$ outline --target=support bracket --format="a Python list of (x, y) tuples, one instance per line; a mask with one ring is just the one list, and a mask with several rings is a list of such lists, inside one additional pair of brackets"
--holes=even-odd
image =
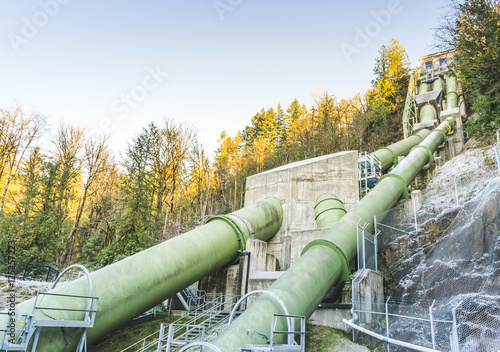
[(433, 154), (429, 147), (422, 145), (418, 145), (414, 147), (410, 150), (412, 151), (417, 148), (423, 148), (427, 151), (428, 157), (429, 155), (428, 163), (430, 163), (434, 162)]
[(377, 184), (381, 182), (384, 178), (390, 177), (395, 178), (400, 181), (403, 191), (403, 197), (406, 199), (410, 198), (409, 197), (408, 187), (406, 183), (400, 175), (390, 173), (385, 175), (384, 175), (378, 180)]
[(343, 251), (339, 247), (333, 243), (327, 240), (323, 239), (319, 239), (311, 242), (302, 250), (301, 256), (305, 254), (309, 249), (315, 246), (323, 246), (331, 249), (337, 254), (341, 261), (341, 276), (340, 281), (349, 281), (351, 278), (351, 274), (349, 266), (349, 262)]
[(387, 147), (383, 147), (378, 149), (379, 150), (388, 150), (392, 155), (393, 160), (393, 164), (396, 165), (398, 161), (397, 155), (389, 148)]
[[(207, 223), (211, 222), (215, 220), (221, 220), (227, 223), (235, 232), (240, 247), (239, 252), (243, 252), (245, 250), (246, 246), (246, 239), (243, 233), (236, 223), (228, 216), (226, 215), (219, 215), (214, 217), (213, 217), (206, 222)], [(235, 259), (236, 263), (239, 259), (239, 257), (238, 257)]]
[(447, 140), (447, 136), (446, 134), (443, 130), (439, 129), (434, 129), (433, 132), (437, 132), (441, 133), (444, 139), (444, 142), (447, 142), (448, 138)]

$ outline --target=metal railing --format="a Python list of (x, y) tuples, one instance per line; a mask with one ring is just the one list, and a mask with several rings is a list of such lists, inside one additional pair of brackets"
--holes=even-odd
[[(371, 309), (362, 309), (359, 289), (353, 280), (353, 304), (352, 311), (353, 317), (351, 323), (357, 326), (362, 326), (374, 334), (368, 334), (378, 339), (378, 335), (386, 337), (385, 342), (391, 339), (425, 348), (454, 351), (458, 351), (458, 338), (456, 312), (458, 306), (451, 309), (451, 311), (435, 308), (435, 301), (430, 302), (426, 301), (407, 302), (390, 296), (383, 302), (370, 302)], [(353, 330), (353, 340), (358, 342), (358, 334), (358, 330)], [(390, 343), (386, 343), (386, 350), (390, 351)]]
[[(236, 295), (228, 295), (204, 293), (204, 291), (198, 290), (199, 295), (196, 298), (201, 304), (190, 310), (187, 316), (182, 317), (171, 323), (178, 326), (172, 332), (175, 339), (182, 339), (185, 333), (183, 326), (187, 325), (194, 326), (204, 326), (207, 331), (212, 330), (227, 323), (232, 309), (237, 302), (240, 296)], [(162, 329), (160, 329), (122, 350), (119, 352), (132, 351), (143, 352), (156, 350), (158, 345)], [(211, 337), (207, 335), (207, 341)]]
[[(274, 352), (282, 351), (291, 352), (295, 351), (298, 352), (305, 352), (305, 336), (306, 332), (305, 327), (305, 317), (303, 316), (280, 314), (273, 314), (271, 319), (271, 331), (270, 338), (262, 334), (262, 336), (269, 340), (269, 345), (248, 345), (244, 348), (240, 348), (237, 352), (261, 352), (265, 351)], [(279, 329), (278, 324), (280, 320), (286, 320), (286, 323), (280, 325), (282, 326), (287, 324), (292, 328), (285, 331)], [(286, 344), (277, 343), (276, 340), (282, 340), (285, 335)], [(296, 325), (300, 326), (299, 330), (295, 330)], [(299, 324), (295, 324), (298, 319)], [(297, 337), (298, 343), (295, 341)]]
[[(80, 265), (71, 265), (60, 274), (55, 281), (52, 287), (54, 289), (59, 281), (67, 271), (74, 268), (78, 268), (84, 272), (88, 280), (89, 292), (87, 296), (80, 295), (60, 294), (46, 292), (37, 294), (35, 300), (32, 313), (23, 315), (15, 314), (14, 319), (10, 316), (11, 312), (0, 313), (7, 316), (5, 329), (1, 329), (0, 333), (3, 333), (0, 342), (0, 349), (7, 351), (26, 351), (33, 335), (32, 350), (35, 352), (42, 327), (57, 328), (81, 328), (82, 334), (78, 343), (76, 350), (80, 352), (86, 349), (86, 329), (93, 327), (97, 310), (98, 302), (98, 297), (91, 296), (92, 292), (92, 284), (88, 270), (84, 267)], [(74, 316), (83, 316), (83, 320), (77, 320), (59, 319), (52, 316), (53, 312), (75, 312)], [(47, 297), (54, 297), (52, 305), (42, 305), (43, 300)], [(64, 307), (59, 303), (65, 302), (72, 307)], [(60, 300), (61, 297), (68, 298), (68, 300)], [(75, 307), (85, 306), (87, 308), (72, 308)], [(42, 315), (49, 319), (41, 319)]]
[[(204, 341), (205, 333), (205, 326), (201, 325), (177, 324), (161, 324), (160, 335), (158, 340), (158, 344), (157, 351), (171, 351), (174, 347), (180, 347), (185, 346), (193, 342), (200, 342)], [(176, 337), (176, 333), (180, 330), (184, 330), (184, 333), (180, 335)], [(168, 333), (165, 339), (165, 331), (168, 327)]]

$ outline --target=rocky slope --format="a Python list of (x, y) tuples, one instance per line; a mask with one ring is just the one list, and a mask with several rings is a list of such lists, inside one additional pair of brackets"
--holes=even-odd
[[(388, 284), (386, 289), (387, 294), (401, 297), (402, 302), (434, 302), (435, 309), (447, 313), (445, 319), (451, 319), (451, 309), (456, 308), (461, 351), (494, 351), (500, 348), (500, 180), (494, 148), (490, 147), (476, 149), (468, 148), (439, 169), (423, 190), (425, 202), (417, 214), (417, 230), (415, 230), (415, 221), (413, 217), (402, 223), (391, 223), (390, 225), (404, 230), (391, 232), (392, 238), (381, 256), (381, 269)], [(388, 217), (389, 221), (395, 217)]]

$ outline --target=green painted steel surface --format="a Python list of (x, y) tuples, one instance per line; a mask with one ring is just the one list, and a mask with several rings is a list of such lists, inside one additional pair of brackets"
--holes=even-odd
[(417, 145), (431, 133), (427, 130), (421, 130), (416, 134), (395, 143), (387, 147), (379, 149), (373, 153), (381, 162), (382, 167), (382, 171), (385, 171), (391, 167), (392, 165), (397, 163), (397, 156), (404, 156), (408, 155), (413, 147)]
[[(216, 269), (232, 263), (238, 257), (253, 229), (255, 238), (267, 241), (280, 229), (282, 221), (282, 208), (280, 202), (272, 197), (228, 215), (215, 217), (206, 224), (184, 234), (150, 248), (92, 273), (93, 295), (99, 297), (99, 304), (94, 327), (87, 332), (88, 341), (93, 342), (118, 328), (142, 313), (160, 303)], [(63, 351), (65, 343), (61, 329), (42, 329), (37, 351)], [(82, 278), (50, 291), (55, 293), (87, 295), (87, 279)], [(42, 306), (68, 307), (85, 310), (86, 301), (80, 299), (78, 303), (60, 297), (56, 300), (45, 297)], [(84, 313), (56, 311), (45, 311), (51, 317), (67, 320), (81, 320)], [(66, 339), (71, 342), (71, 346), (67, 351), (74, 351), (79, 332), (72, 329), (65, 329)], [(35, 300), (30, 300), (17, 305), (16, 314), (30, 314)], [(47, 319), (42, 313), (36, 318)], [(0, 322), (5, 326), (5, 319)]]
[(420, 112), (420, 122), (432, 121), (436, 120), (436, 111), (434, 107), (432, 105), (428, 104), (424, 106), (423, 106)]
[(457, 80), (456, 76), (452, 73), (450, 72), (448, 76), (447, 85), (447, 92), (446, 97), (447, 109), (452, 109), (457, 107), (458, 105), (457, 81)]
[(419, 94), (425, 93), (428, 92), (428, 88), (429, 88), (427, 83), (421, 83), (419, 87)]
[(442, 89), (443, 87), (443, 81), (439, 76), (433, 83), (433, 90), (435, 90)]
[[(420, 144), (426, 148), (416, 148), (389, 174), (397, 177), (387, 177), (380, 180), (376, 187), (369, 192), (365, 197), (323, 236), (322, 240), (329, 241), (342, 251), (342, 256), (335, 250), (326, 246), (314, 246), (304, 253), (268, 290), (278, 295), (282, 300), (291, 314), (309, 317), (331, 287), (339, 282), (342, 275), (343, 256), (350, 262), (355, 258), (357, 246), (357, 225), (358, 221), (369, 224), (368, 230), (372, 230), (374, 214), (378, 215), (393, 207), (403, 194), (404, 190), (401, 179), (408, 185), (429, 160), (427, 148), (433, 151), (445, 140), (445, 136), (455, 127), (452, 119), (446, 119)], [(257, 331), (266, 335), (271, 331), (270, 318), (272, 313), (282, 313), (282, 309), (272, 298), (262, 295), (212, 343), (224, 352), (233, 352), (248, 344), (266, 343), (263, 337), (252, 331)], [(285, 325), (280, 327), (280, 329), (286, 329)]]
[(315, 213), (315, 219), (317, 228), (328, 228), (332, 226), (346, 214), (346, 211), (342, 203), (339, 198), (332, 194), (326, 193), (319, 197), (316, 201), (314, 209)]

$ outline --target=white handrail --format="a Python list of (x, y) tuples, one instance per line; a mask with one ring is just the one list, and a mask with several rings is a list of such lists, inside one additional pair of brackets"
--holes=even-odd
[(369, 330), (361, 327), (345, 319), (342, 319), (342, 322), (354, 329), (355, 329), (375, 338), (387, 343), (398, 345), (403, 347), (412, 349), (417, 351), (428, 352), (441, 352), (437, 350), (416, 345), (402, 341), (393, 339), (376, 333)]

